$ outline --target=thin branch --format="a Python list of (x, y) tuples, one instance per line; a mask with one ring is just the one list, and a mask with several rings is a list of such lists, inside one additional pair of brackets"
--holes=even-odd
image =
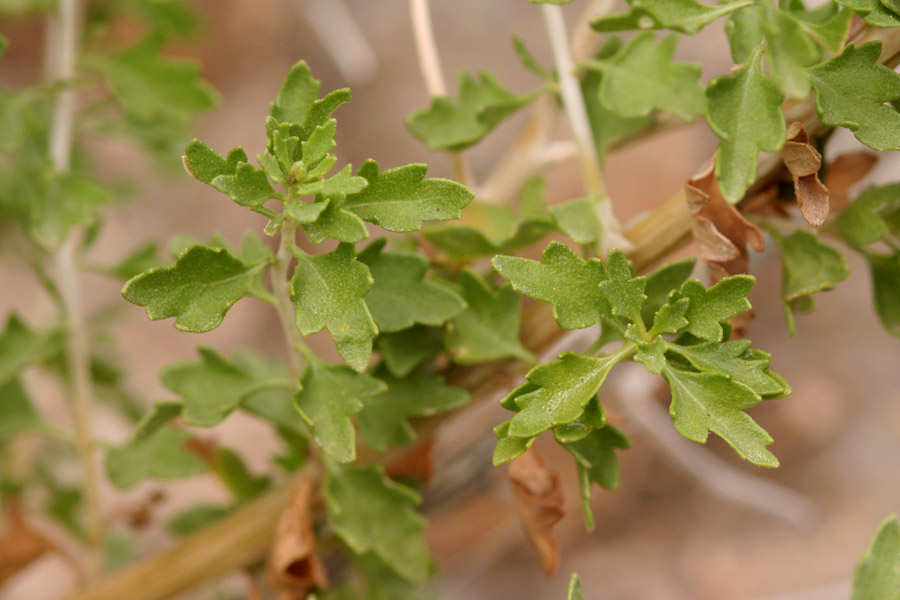
[(296, 325), (294, 308), (291, 303), (288, 273), (293, 257), (290, 247), (295, 242), (295, 225), (285, 221), (280, 232), (279, 245), (274, 266), (270, 272), (272, 290), (276, 300), (276, 307), (291, 367), (291, 375), (295, 382), (301, 378), (304, 362), (299, 350), (304, 343), (300, 336)]
[[(71, 388), (77, 446), (83, 471), (87, 547), (89, 551), (88, 580), (100, 571), (102, 560), (103, 524), (99, 498), (99, 475), (95, 459), (95, 447), (92, 428), (93, 389), (90, 371), (90, 355), (86, 320), (82, 303), (77, 257), (79, 249), (78, 235), (72, 230), (53, 256), (57, 287), (63, 308), (66, 331), (66, 350)], [(57, 174), (70, 171), (75, 125), (76, 101), (75, 90), (70, 87), (75, 75), (75, 67), (82, 24), (82, 6), (80, 0), (60, 0), (57, 13), (48, 29), (48, 47), (57, 55), (46, 60), (51, 81), (62, 85), (57, 96), (53, 114), (49, 145), (50, 158)]]

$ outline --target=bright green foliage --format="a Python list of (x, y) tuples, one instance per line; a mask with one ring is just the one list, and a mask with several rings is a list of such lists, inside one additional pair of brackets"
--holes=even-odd
[(466, 363), (488, 361), (503, 358), (515, 358), (527, 362), (532, 361), (532, 356), (519, 342), (520, 316), (520, 299), (510, 286), (506, 286), (494, 291), (488, 283), (471, 270), (467, 269), (460, 274), (460, 280), (462, 296), (469, 307), (449, 322), (447, 330), (446, 344), (457, 362)]
[(271, 481), (269, 477), (253, 475), (238, 454), (227, 448), (217, 448), (213, 463), (213, 470), (238, 503), (244, 503), (256, 497), (270, 487)]
[(554, 315), (561, 328), (572, 329), (588, 327), (596, 323), (611, 310), (599, 293), (599, 285), (605, 278), (602, 262), (596, 259), (583, 259), (563, 243), (553, 241), (544, 250), (541, 262), (510, 256), (496, 256), (492, 262), (496, 270), (511, 283), (514, 289), (520, 293), (552, 304)]
[(868, 548), (857, 566), (854, 578), (851, 600), (900, 600), (900, 524), (896, 515), (892, 515), (881, 523)]
[(895, 3), (889, 4), (890, 0), (834, 0), (839, 4), (857, 13), (870, 24), (880, 27), (895, 27), (900, 26), (900, 15), (895, 9), (900, 8)]
[(271, 213), (264, 206), (265, 202), (271, 199), (279, 198), (281, 195), (272, 188), (264, 171), (242, 162), (237, 164), (234, 174), (224, 174), (216, 176), (210, 183), (213, 187), (222, 192), (229, 195), (237, 204), (267, 215)]
[(26, 367), (44, 361), (59, 350), (59, 340), (54, 334), (38, 332), (27, 326), (18, 316), (13, 313), (8, 317), (4, 331), (0, 335), (0, 385), (7, 383)]
[(831, 52), (838, 53), (842, 49), (849, 30), (853, 14), (851, 10), (842, 9), (838, 4), (827, 3), (814, 9), (806, 10), (802, 3), (792, 2), (787, 11), (813, 39)]
[(368, 444), (374, 449), (383, 452), (393, 445), (408, 445), (416, 439), (415, 431), (407, 421), (407, 417), (423, 417), (454, 409), (466, 404), (469, 399), (468, 393), (463, 389), (447, 385), (441, 377), (413, 377), (398, 379), (386, 373), (379, 373), (379, 378), (388, 386), (385, 391), (363, 398), (364, 409), (357, 416), (361, 430)]
[(579, 576), (577, 573), (573, 573), (571, 577), (567, 596), (567, 600), (584, 600), (581, 581)]
[(760, 398), (754, 391), (723, 374), (708, 372), (693, 373), (666, 366), (663, 374), (672, 391), (672, 403), (670, 411), (676, 428), (684, 437), (705, 444), (710, 430), (720, 436), (742, 457), (758, 466), (778, 467), (778, 459), (765, 448), (773, 441), (770, 435), (742, 410), (759, 404)]
[(646, 277), (635, 277), (631, 264), (620, 250), (615, 249), (609, 254), (606, 265), (606, 279), (599, 284), (599, 290), (609, 303), (611, 311), (614, 315), (627, 318), (633, 322), (642, 324), (641, 308), (647, 297), (643, 292), (646, 284)]
[(367, 265), (374, 279), (374, 285), (365, 297), (365, 301), (380, 331), (391, 332), (407, 329), (417, 323), (434, 326), (439, 326), (463, 311), (467, 305), (463, 299), (447, 287), (425, 280), (429, 261), (417, 255), (382, 251), (384, 240), (371, 244), (357, 259)]
[(347, 363), (357, 371), (365, 370), (372, 350), (372, 338), (379, 332), (363, 298), (373, 285), (373, 279), (367, 267), (356, 259), (353, 246), (341, 243), (336, 250), (326, 254), (311, 256), (298, 250), (294, 252), (298, 262), (291, 281), (292, 298), (297, 310), (297, 327), (304, 336), (326, 329), (330, 332), (341, 355)]
[(376, 346), (382, 357), (387, 368), (393, 376), (400, 378), (406, 377), (417, 367), (430, 358), (444, 351), (444, 342), (441, 330), (419, 326), (415, 326), (411, 328), (393, 333), (381, 334), (376, 339)]
[(10, 440), (18, 434), (41, 428), (42, 420), (32, 404), (23, 385), (19, 380), (14, 378), (9, 380), (0, 387), (0, 432), (0, 443)]
[(219, 423), (245, 399), (251, 392), (270, 387), (291, 388), (290, 381), (283, 378), (266, 379), (257, 379), (249, 370), (234, 362), (227, 361), (221, 354), (210, 348), (202, 347), (198, 350), (201, 356), (201, 362), (180, 363), (166, 367), (160, 375), (165, 386), (180, 397), (183, 403), (182, 416), (187, 424), (205, 427), (210, 427)]
[(577, 419), (596, 394), (611, 369), (622, 357), (616, 356), (596, 358), (568, 352), (562, 354), (558, 360), (535, 367), (526, 376), (527, 381), (538, 389), (514, 397), (514, 401), (519, 410), (510, 422), (509, 435), (517, 437), (534, 437), (556, 426), (569, 423)]
[(724, 279), (706, 290), (698, 280), (688, 280), (669, 300), (670, 305), (682, 298), (688, 298), (691, 302), (684, 316), (690, 324), (684, 330), (696, 337), (715, 342), (723, 341), (724, 332), (720, 322), (748, 311), (751, 307), (747, 297), (754, 286), (756, 280), (750, 275), (735, 275)]
[(197, 65), (189, 61), (164, 57), (159, 54), (164, 41), (160, 36), (152, 36), (118, 54), (106, 57), (92, 56), (90, 63), (101, 70), (127, 115), (141, 123), (160, 123), (184, 126), (199, 112), (213, 107), (217, 101), (217, 95), (214, 89), (199, 78)]
[(478, 142), (504, 119), (528, 103), (544, 90), (539, 90), (526, 95), (517, 95), (505, 89), (492, 74), (483, 71), (479, 74), (480, 82), (463, 72), (458, 78), (458, 100), (445, 97), (435, 97), (428, 108), (413, 112), (407, 118), (407, 125), (413, 135), (425, 143), (432, 150), (461, 150)]
[(729, 377), (734, 381), (746, 386), (765, 399), (787, 396), (791, 392), (790, 388), (782, 378), (768, 368), (772, 356), (765, 352), (749, 348), (750, 340), (733, 340), (720, 343), (710, 342), (686, 345), (675, 343), (666, 343), (667, 349), (686, 359), (693, 367), (702, 372), (720, 373)]
[(226, 157), (221, 156), (201, 141), (195, 139), (186, 146), (183, 162), (187, 172), (201, 182), (211, 185), (213, 180), (219, 176), (235, 175), (239, 164), (246, 163), (248, 159), (246, 153), (239, 147), (232, 149)]
[(313, 77), (311, 71), (304, 60), (293, 66), (285, 78), (274, 102), (270, 107), (270, 115), (280, 122), (285, 122), (301, 124), (305, 121), (307, 115), (314, 102), (319, 99), (321, 83)]
[(894, 336), (900, 337), (900, 252), (888, 256), (874, 255), (869, 256), (870, 267), (873, 283), (873, 294), (876, 311), (885, 329)]
[(620, 480), (618, 459), (614, 450), (619, 449), (629, 449), (632, 441), (610, 425), (596, 429), (580, 440), (563, 444), (564, 448), (571, 453), (576, 460), (583, 511), (588, 530), (592, 531), (594, 527), (592, 510), (590, 505), (591, 487), (594, 482), (606, 490), (616, 490), (619, 486)]
[(427, 165), (413, 164), (395, 168), (379, 173), (378, 163), (369, 159), (359, 168), (358, 175), (368, 181), (368, 186), (360, 192), (347, 197), (344, 209), (353, 213), (362, 219), (376, 224), (389, 231), (408, 232), (420, 229), (423, 221), (440, 221), (460, 218), (460, 211), (472, 200), (473, 195), (467, 188), (453, 181), (435, 178), (425, 179)]
[(582, 245), (595, 244), (600, 241), (601, 225), (596, 210), (596, 203), (603, 201), (608, 201), (608, 199), (591, 196), (587, 196), (556, 204), (551, 207), (552, 213), (560, 229), (575, 242)]
[(133, 438), (137, 440), (146, 437), (174, 419), (180, 416), (183, 408), (183, 403), (180, 401), (166, 401), (155, 403), (151, 410), (142, 416), (135, 426)]
[(108, 477), (115, 486), (121, 489), (127, 489), (148, 478), (157, 479), (178, 479), (201, 474), (207, 471), (207, 466), (199, 455), (189, 449), (187, 445), (192, 438), (190, 432), (166, 426), (139, 440), (132, 441), (122, 446), (111, 448), (107, 454), (105, 464)]
[(384, 383), (370, 376), (358, 373), (345, 365), (332, 364), (315, 359), (310, 361), (301, 381), (302, 389), (296, 394), (295, 403), (303, 418), (312, 429), (317, 442), (325, 451), (329, 457), (341, 462), (352, 462), (356, 456), (355, 430), (350, 416), (363, 409), (362, 398), (383, 392), (388, 388)]
[(172, 517), (167, 524), (167, 528), (170, 533), (178, 537), (184, 537), (201, 530), (220, 520), (228, 514), (228, 509), (222, 506), (210, 504), (198, 504), (190, 507)]
[(642, 318), (646, 328), (652, 327), (656, 313), (667, 301), (669, 293), (683, 284), (692, 273), (695, 263), (695, 259), (684, 259), (663, 266), (647, 276), (644, 293), (647, 297), (641, 309)]
[(677, 36), (671, 35), (657, 42), (651, 32), (644, 32), (633, 37), (614, 55), (608, 59), (589, 63), (592, 68), (598, 69), (604, 73), (600, 87), (600, 101), (617, 114), (623, 117), (647, 116), (654, 110), (668, 112), (684, 120), (689, 120), (705, 111), (704, 89), (699, 80), (701, 69), (699, 64), (673, 62), (672, 58), (677, 42)]
[(229, 308), (236, 302), (249, 293), (251, 284), (258, 273), (267, 266), (268, 261), (262, 261), (254, 265), (248, 265), (221, 248), (212, 248), (198, 245), (190, 248), (180, 256), (175, 265), (152, 269), (133, 278), (125, 284), (121, 294), (129, 301), (145, 308), (149, 319), (154, 320), (176, 317), (175, 326), (179, 330), (198, 333), (209, 331), (219, 326)]
[(330, 238), (346, 244), (354, 244), (368, 237), (368, 232), (364, 223), (358, 216), (344, 209), (345, 200), (343, 196), (339, 196), (330, 198), (319, 195), (313, 205), (298, 203), (294, 206), (302, 205), (304, 209), (300, 213), (295, 207), (287, 214), (298, 217), (298, 221), (309, 221), (314, 214), (314, 221), (303, 224), (303, 229), (311, 241), (315, 243), (320, 243)]
[(840, 56), (809, 69), (812, 84), (816, 91), (816, 110), (821, 121), (827, 125), (839, 125), (851, 130), (859, 141), (878, 151), (900, 149), (900, 112), (886, 103), (900, 98), (900, 76), (890, 68), (877, 64), (881, 49), (881, 42), (872, 42), (857, 46), (850, 44)]
[(29, 232), (34, 240), (45, 248), (55, 248), (66, 239), (70, 230), (75, 227), (93, 225), (97, 220), (97, 209), (114, 198), (109, 189), (86, 176), (76, 173), (67, 173), (50, 176), (40, 175), (48, 181), (29, 182), (30, 191), (35, 194), (30, 200), (31, 208)]
[(734, 11), (752, 4), (752, 0), (738, 0), (717, 6), (709, 6), (694, 0), (628, 0), (631, 10), (627, 13), (609, 15), (596, 18), (591, 21), (592, 28), (599, 32), (606, 32), (639, 29), (670, 29), (684, 33), (693, 34), (720, 18)]
[(427, 521), (412, 508), (421, 501), (417, 493), (411, 489), (387, 479), (379, 467), (347, 465), (330, 468), (324, 486), (324, 493), (329, 525), (334, 532), (358, 555), (372, 552), (401, 577), (412, 582), (422, 582), (431, 574), (432, 566), (423, 534)]
[(707, 89), (708, 106), (707, 115), (710, 126), (721, 139), (716, 162), (715, 173), (723, 196), (732, 203), (739, 201), (756, 176), (757, 155), (760, 150), (773, 152), (779, 150), (785, 141), (786, 127), (780, 108), (782, 97), (777, 85), (763, 75), (760, 67), (761, 53), (757, 49), (743, 67), (731, 75), (720, 77), (712, 81)]
[(798, 309), (807, 312), (812, 309), (812, 294), (834, 289), (835, 285), (849, 276), (849, 268), (843, 255), (836, 249), (820, 242), (814, 234), (800, 230), (786, 237), (773, 232), (773, 237), (779, 249), (783, 266), (782, 279), (782, 292), (789, 328), (793, 335), (795, 329), (793, 311)]
[(837, 225), (843, 239), (849, 244), (857, 248), (873, 244), (887, 237), (891, 232), (889, 221), (885, 217), (900, 211), (900, 184), (890, 184), (882, 186), (870, 188), (859, 195), (850, 206), (841, 212), (837, 220)]

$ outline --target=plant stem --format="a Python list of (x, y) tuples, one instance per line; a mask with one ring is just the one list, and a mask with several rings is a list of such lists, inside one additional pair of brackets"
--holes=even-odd
[[(76, 442), (83, 472), (86, 530), (86, 539), (89, 553), (87, 575), (88, 581), (100, 571), (102, 563), (103, 525), (99, 499), (99, 473), (94, 459), (95, 449), (91, 422), (93, 398), (87, 325), (81, 298), (80, 277), (77, 261), (79, 238), (76, 231), (71, 231), (54, 254), (56, 284), (61, 302), (66, 334), (65, 341), (75, 423)], [(57, 13), (48, 27), (48, 47), (56, 55), (47, 58), (48, 74), (53, 82), (63, 86), (58, 92), (54, 109), (49, 145), (50, 157), (55, 171), (59, 174), (70, 171), (75, 124), (76, 101), (75, 92), (70, 86), (75, 74), (75, 65), (81, 33), (82, 8), (80, 0), (60, 0)]]
[(295, 243), (295, 237), (296, 225), (287, 220), (282, 225), (275, 265), (271, 271), (271, 283), (276, 302), (276, 307), (290, 361), (290, 368), (292, 377), (295, 382), (303, 375), (304, 360), (300, 349), (305, 346), (296, 325), (294, 308), (291, 303), (288, 271), (293, 257), (290, 246)]

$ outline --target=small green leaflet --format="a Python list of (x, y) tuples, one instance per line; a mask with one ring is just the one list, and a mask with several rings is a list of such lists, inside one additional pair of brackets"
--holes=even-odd
[(8, 317), (4, 331), (0, 335), (0, 386), (9, 382), (27, 367), (48, 359), (60, 350), (60, 341), (58, 337), (51, 333), (38, 332), (28, 327), (14, 312)]
[(97, 222), (97, 208), (113, 200), (114, 195), (111, 190), (88, 177), (78, 173), (65, 173), (49, 175), (42, 174), (33, 176), (39, 181), (30, 182), (29, 191), (35, 195), (30, 199), (31, 209), (29, 231), (32, 238), (47, 249), (54, 248), (64, 241), (73, 227), (82, 226), (89, 226)]
[(444, 351), (444, 338), (442, 329), (415, 326), (411, 328), (393, 333), (380, 334), (375, 340), (375, 344), (387, 368), (394, 377), (402, 378), (407, 376), (422, 363)]
[(199, 456), (188, 448), (187, 444), (194, 438), (189, 432), (169, 427), (159, 429), (148, 436), (121, 446), (111, 448), (107, 454), (105, 464), (108, 477), (113, 484), (120, 489), (127, 489), (148, 478), (157, 479), (179, 479), (205, 473), (208, 467)]
[(356, 214), (343, 209), (346, 201), (343, 195), (328, 197), (318, 195), (314, 204), (301, 203), (293, 204), (289, 203), (290, 208), (288, 214), (292, 218), (302, 223), (303, 229), (311, 241), (318, 244), (330, 238), (346, 244), (353, 244), (367, 238), (369, 234), (364, 222)]
[(462, 296), (469, 307), (449, 322), (447, 329), (446, 346), (453, 353), (455, 361), (462, 363), (480, 362), (506, 358), (515, 358), (527, 362), (533, 360), (532, 354), (524, 348), (519, 340), (520, 318), (520, 298), (511, 287), (506, 286), (494, 291), (487, 282), (470, 269), (465, 269), (460, 276)]
[(866, 551), (857, 566), (854, 578), (851, 600), (900, 600), (900, 523), (895, 515), (891, 515), (880, 524)]
[(23, 385), (18, 379), (14, 378), (9, 380), (0, 387), (0, 416), (0, 443), (5, 442), (22, 433), (39, 429), (42, 425), (42, 420), (33, 406)]
[(717, 342), (722, 341), (725, 333), (720, 322), (750, 310), (751, 306), (747, 298), (755, 283), (755, 278), (748, 275), (735, 275), (723, 279), (713, 286), (707, 289), (696, 278), (685, 282), (679, 290), (670, 296), (668, 304), (673, 304), (683, 298), (688, 298), (690, 303), (684, 317), (690, 324), (683, 330), (701, 339)]
[(302, 124), (314, 102), (319, 99), (321, 82), (315, 79), (305, 61), (301, 61), (293, 66), (284, 80), (275, 100), (270, 107), (269, 114), (280, 122)]
[(581, 581), (579, 576), (577, 573), (573, 573), (570, 580), (567, 597), (567, 600), (584, 600)]
[(675, 427), (682, 436), (697, 442), (706, 443), (709, 431), (714, 432), (729, 444), (743, 458), (759, 466), (778, 467), (778, 459), (765, 448), (773, 441), (770, 435), (742, 410), (759, 404), (760, 396), (751, 389), (720, 373), (704, 372), (698, 373), (685, 371), (667, 366), (662, 372), (672, 392), (672, 403), (670, 410)]
[(358, 373), (345, 365), (333, 364), (314, 359), (309, 362), (301, 382), (302, 388), (295, 397), (295, 404), (301, 415), (312, 429), (317, 443), (324, 449), (328, 456), (340, 462), (352, 462), (356, 456), (355, 430), (350, 416), (363, 409), (362, 398), (383, 392), (388, 388), (384, 383), (370, 376)]
[(187, 145), (183, 159), (184, 167), (189, 174), (201, 182), (211, 185), (213, 180), (219, 176), (234, 175), (239, 164), (248, 162), (247, 154), (239, 147), (233, 148), (225, 158), (221, 156), (201, 141), (195, 139)]
[(271, 484), (270, 478), (265, 476), (258, 476), (251, 473), (247, 466), (237, 453), (227, 448), (217, 448), (213, 463), (213, 470), (219, 479), (231, 493), (237, 503), (244, 503), (254, 498), (266, 490)]
[[(867, 22), (872, 25), (889, 28), (900, 26), (900, 16), (886, 4), (889, 0), (834, 0), (839, 4), (857, 13)], [(893, 9), (900, 8), (894, 3)]]
[(516, 437), (534, 437), (554, 427), (575, 421), (596, 394), (612, 367), (624, 357), (619, 354), (598, 358), (567, 352), (560, 355), (558, 360), (535, 367), (526, 376), (527, 382), (537, 388), (522, 395), (518, 388), (511, 393), (519, 412), (510, 420), (509, 435)]
[(824, 124), (842, 126), (851, 130), (860, 142), (878, 151), (900, 149), (900, 113), (887, 103), (900, 98), (900, 75), (887, 67), (877, 64), (882, 49), (881, 42), (876, 41), (857, 46), (850, 43), (841, 55), (809, 69), (810, 78), (816, 91), (816, 108), (818, 116)]
[(629, 0), (630, 12), (603, 16), (591, 20), (591, 27), (598, 32), (607, 32), (640, 29), (670, 29), (692, 35), (724, 15), (752, 4), (754, 0), (738, 0), (717, 6), (709, 6), (694, 0)]
[(793, 336), (795, 329), (793, 311), (797, 309), (807, 312), (812, 309), (812, 300), (810, 296), (818, 292), (834, 290), (835, 285), (849, 276), (849, 267), (843, 255), (836, 249), (819, 241), (816, 236), (801, 230), (789, 236), (784, 236), (773, 232), (773, 237), (779, 249), (783, 266), (782, 277), (782, 292), (789, 329)]
[(633, 267), (622, 252), (615, 248), (609, 254), (606, 265), (606, 279), (599, 284), (599, 291), (606, 299), (610, 306), (613, 315), (627, 318), (636, 324), (642, 325), (641, 308), (647, 297), (643, 292), (646, 285), (646, 276), (635, 277)]
[(710, 84), (706, 92), (708, 100), (707, 116), (710, 126), (721, 139), (716, 161), (715, 172), (723, 196), (732, 203), (739, 201), (755, 178), (758, 152), (762, 150), (773, 152), (779, 150), (785, 141), (786, 129), (784, 118), (780, 109), (782, 95), (776, 84), (764, 76), (760, 68), (761, 52), (758, 48), (745, 65), (733, 74), (715, 79)]
[(702, 68), (700, 64), (673, 62), (672, 58), (677, 42), (677, 36), (670, 35), (657, 43), (652, 32), (644, 32), (633, 37), (614, 55), (606, 60), (591, 61), (588, 65), (604, 73), (600, 87), (600, 101), (621, 117), (635, 117), (648, 115), (654, 110), (666, 111), (686, 121), (704, 112), (705, 106), (704, 88), (699, 79)]
[(876, 311), (884, 328), (892, 335), (900, 338), (900, 252), (890, 255), (868, 255), (873, 283), (873, 294)]
[(182, 417), (187, 424), (196, 426), (209, 427), (216, 425), (235, 409), (252, 393), (264, 389), (276, 388), (291, 389), (292, 383), (289, 379), (278, 377), (270, 379), (259, 379), (247, 369), (235, 362), (228, 361), (221, 354), (210, 348), (202, 347), (198, 350), (202, 361), (182, 363), (168, 366), (161, 372), (161, 380), (166, 387), (181, 397), (183, 402)]
[(343, 207), (365, 221), (369, 221), (389, 231), (408, 232), (420, 229), (423, 221), (436, 221), (458, 219), (461, 211), (473, 198), (473, 193), (460, 184), (446, 179), (434, 178), (425, 179), (427, 168), (425, 164), (412, 164), (387, 170), (379, 173), (379, 166), (374, 160), (368, 160), (359, 168), (358, 175), (368, 181), (368, 186), (358, 193), (348, 195)]
[(366, 369), (372, 349), (372, 338), (379, 332), (363, 298), (373, 285), (373, 280), (367, 267), (356, 259), (354, 248), (348, 244), (341, 244), (331, 253), (311, 256), (295, 248), (294, 253), (298, 260), (291, 282), (291, 295), (296, 307), (297, 327), (305, 337), (326, 328), (332, 336), (338, 350), (345, 361), (358, 372)]
[(771, 355), (758, 350), (750, 350), (750, 340), (733, 340), (720, 343), (711, 342), (687, 345), (675, 343), (667, 343), (666, 348), (688, 360), (692, 366), (702, 372), (711, 372), (727, 375), (734, 381), (748, 387), (763, 398), (768, 399), (790, 395), (791, 389), (779, 375), (768, 369)]
[(416, 439), (416, 433), (407, 421), (407, 417), (423, 417), (451, 410), (464, 405), (469, 401), (469, 395), (465, 390), (445, 384), (441, 377), (413, 377), (398, 379), (386, 373), (379, 373), (378, 377), (388, 386), (386, 390), (362, 399), (364, 408), (357, 416), (361, 431), (367, 442), (373, 449), (383, 452), (393, 445), (408, 445)]
[(642, 318), (646, 328), (652, 327), (656, 313), (663, 305), (667, 304), (668, 295), (673, 290), (678, 288), (690, 277), (696, 261), (692, 259), (684, 259), (663, 266), (647, 276), (644, 293), (647, 297), (641, 309)]
[(517, 95), (505, 89), (492, 74), (483, 71), (479, 74), (480, 82), (463, 72), (458, 79), (458, 101), (445, 97), (434, 97), (429, 108), (416, 111), (408, 115), (406, 122), (413, 136), (424, 142), (432, 150), (461, 150), (478, 142), (502, 121), (542, 93), (543, 89), (524, 95)]
[(330, 468), (323, 488), (328, 518), (329, 526), (357, 555), (372, 552), (401, 577), (411, 582), (423, 582), (432, 572), (432, 564), (423, 535), (427, 521), (412, 508), (421, 501), (417, 493), (411, 489), (386, 479), (381, 469), (374, 466), (344, 465)]
[(614, 490), (619, 487), (620, 480), (618, 459), (614, 450), (619, 449), (627, 449), (631, 447), (631, 441), (611, 425), (596, 429), (580, 440), (562, 445), (575, 458), (578, 471), (579, 485), (583, 511), (588, 531), (594, 531), (593, 515), (590, 504), (592, 483), (596, 483), (605, 489)]
[(900, 210), (900, 184), (896, 183), (877, 187), (869, 188), (862, 193), (845, 209), (839, 214), (836, 224), (843, 239), (852, 246), (859, 248), (878, 242), (890, 234), (890, 226), (882, 214), (892, 213)]
[(462, 298), (447, 287), (425, 280), (429, 261), (418, 255), (383, 251), (384, 239), (374, 243), (359, 254), (358, 260), (367, 265), (374, 279), (374, 285), (364, 298), (380, 332), (391, 332), (407, 329), (417, 323), (425, 325), (440, 326), (463, 311), (467, 305)]
[(561, 328), (576, 329), (588, 327), (598, 322), (605, 315), (611, 314), (608, 304), (599, 292), (599, 285), (605, 278), (602, 262), (596, 259), (585, 260), (564, 244), (553, 240), (544, 250), (541, 262), (510, 256), (497, 256), (492, 261), (494, 268), (509, 281), (517, 292), (552, 304), (554, 315)]
[(236, 165), (234, 174), (225, 174), (216, 176), (211, 182), (212, 186), (219, 191), (229, 195), (237, 204), (268, 216), (273, 215), (272, 211), (264, 206), (265, 202), (271, 199), (282, 199), (282, 195), (273, 189), (265, 172), (246, 163), (241, 162)]
[(142, 416), (135, 426), (133, 439), (139, 440), (148, 436), (177, 417), (180, 417), (183, 407), (183, 403), (179, 401), (166, 401), (155, 403), (151, 410)]
[(194, 62), (163, 57), (160, 53), (164, 40), (161, 36), (151, 36), (145, 40), (120, 53), (109, 56), (92, 55), (88, 62), (99, 69), (105, 76), (109, 86), (127, 113), (140, 121), (149, 122), (156, 120), (173, 123), (181, 126), (186, 125), (195, 113), (212, 108), (217, 103), (218, 95), (210, 85), (199, 78), (199, 68)]
[(155, 268), (134, 277), (125, 284), (122, 294), (128, 301), (146, 308), (148, 318), (155, 320), (176, 317), (175, 326), (179, 330), (197, 333), (209, 331), (219, 326), (232, 305), (249, 293), (251, 285), (256, 277), (269, 263), (267, 259), (249, 266), (222, 248), (212, 248), (198, 245), (190, 248), (181, 255), (174, 266)]
[(600, 241), (601, 231), (601, 225), (595, 206), (599, 202), (609, 201), (606, 197), (588, 196), (559, 203), (552, 206), (551, 210), (560, 230), (576, 243), (582, 245), (595, 244)]

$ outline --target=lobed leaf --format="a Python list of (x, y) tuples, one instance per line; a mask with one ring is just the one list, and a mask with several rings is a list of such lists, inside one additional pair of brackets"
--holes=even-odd
[(854, 577), (851, 600), (897, 600), (900, 596), (900, 546), (900, 525), (896, 515), (891, 515), (880, 524), (866, 551), (857, 566)]
[(111, 448), (107, 453), (105, 463), (107, 475), (112, 483), (120, 489), (128, 489), (145, 479), (179, 479), (206, 473), (207, 465), (198, 454), (189, 449), (188, 444), (193, 438), (189, 432), (171, 427), (162, 428), (139, 440), (132, 441), (124, 445)]

